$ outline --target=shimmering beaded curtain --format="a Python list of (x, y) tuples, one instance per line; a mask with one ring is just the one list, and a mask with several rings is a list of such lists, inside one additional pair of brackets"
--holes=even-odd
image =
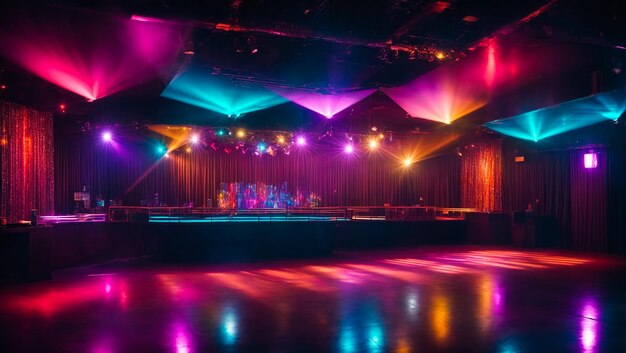
[(496, 141), (474, 144), (464, 149), (462, 158), (461, 173), (461, 199), (463, 207), (470, 207), (488, 211), (502, 211), (502, 144), (500, 140)]
[(53, 121), (52, 114), (41, 112), (8, 102), (0, 102), (0, 164), (2, 177), (0, 192), (0, 216), (8, 218), (9, 223), (24, 219), (30, 219), (30, 213), (32, 209), (37, 209), (40, 215), (48, 215), (53, 214), (54, 206)]

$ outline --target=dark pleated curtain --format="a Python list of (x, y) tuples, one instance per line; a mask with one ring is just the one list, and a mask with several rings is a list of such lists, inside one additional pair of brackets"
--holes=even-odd
[(20, 105), (0, 101), (0, 171), (2, 179), (0, 185), (0, 216), (7, 218), (10, 223), (30, 218), (31, 209), (37, 209), (40, 215), (50, 215), (54, 210), (54, 180), (52, 114), (33, 110)]
[(503, 166), (503, 202), (504, 210), (509, 212), (526, 210), (528, 203), (532, 204), (534, 212), (542, 216), (550, 216), (555, 218), (563, 235), (562, 244), (566, 247), (580, 250), (599, 251), (607, 251), (607, 206), (612, 198), (608, 193), (609, 183), (608, 163), (617, 162), (611, 156), (613, 152), (610, 148), (595, 149), (600, 159), (598, 169), (585, 169), (583, 165), (583, 156), (586, 150), (576, 150), (535, 153), (526, 153), (524, 163), (514, 163), (515, 152), (512, 147), (505, 147)]
[(282, 154), (257, 156), (235, 152), (227, 153), (210, 149), (191, 153), (173, 153), (170, 158), (159, 158), (151, 153), (153, 146), (127, 142), (118, 146), (104, 145), (83, 136), (59, 139), (56, 146), (56, 200), (59, 212), (71, 212), (73, 208), (72, 194), (83, 186), (89, 186), (93, 198), (100, 195), (106, 200), (120, 200), (127, 205), (139, 205), (141, 200), (152, 200), (154, 194), (158, 192), (160, 201), (174, 206), (192, 201), (195, 206), (207, 206), (210, 199), (215, 206), (217, 190), (222, 182), (262, 183), (279, 186), (286, 181), (292, 194), (299, 188), (319, 195), (323, 206), (368, 205), (418, 205), (420, 195), (424, 198), (423, 204), (442, 206), (459, 206), (459, 178), (460, 162), (456, 156), (447, 155), (423, 161), (407, 169), (400, 166), (396, 160), (383, 154), (345, 156), (335, 151), (320, 150), (301, 152), (294, 151), (289, 155)]
[(598, 155), (599, 163), (598, 168), (590, 169), (585, 169), (583, 165), (583, 156), (586, 151), (582, 150), (570, 151), (571, 188), (572, 242), (572, 248), (596, 251), (607, 251), (607, 215), (606, 211), (607, 201), (607, 180), (608, 176), (607, 167), (607, 149), (602, 149)]

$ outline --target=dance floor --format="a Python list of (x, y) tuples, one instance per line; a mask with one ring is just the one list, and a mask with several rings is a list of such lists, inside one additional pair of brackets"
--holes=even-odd
[(331, 259), (221, 265), (167, 266), (146, 261), (121, 262), (57, 272), (53, 281), (0, 288), (0, 352), (91, 352), (95, 353), (142, 352), (340, 352), (344, 353), (425, 352), (626, 352), (626, 267), (622, 259), (567, 252), (525, 251), (501, 248), (455, 247), (435, 247), (416, 249), (340, 253)]

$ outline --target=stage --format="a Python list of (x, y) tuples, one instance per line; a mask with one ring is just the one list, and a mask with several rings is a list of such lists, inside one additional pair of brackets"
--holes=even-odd
[(52, 270), (129, 258), (149, 257), (168, 262), (213, 262), (256, 261), (264, 259), (278, 259), (328, 257), (338, 250), (355, 249), (367, 249), (436, 244), (464, 244), (467, 240), (465, 215), (471, 209), (425, 207), (343, 207), (237, 210), (165, 207), (118, 207), (110, 207), (107, 214), (95, 214), (68, 216), (40, 217), (50, 228), (52, 233), (51, 262)]

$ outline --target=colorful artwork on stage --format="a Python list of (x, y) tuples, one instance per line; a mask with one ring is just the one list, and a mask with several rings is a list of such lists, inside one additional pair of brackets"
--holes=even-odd
[(262, 183), (231, 183), (221, 183), (220, 188), (217, 192), (217, 208), (234, 209), (278, 208), (299, 207), (317, 207), (321, 204), (321, 199), (316, 193), (310, 192), (304, 187), (297, 187), (296, 195), (292, 196), (288, 188), (287, 182), (283, 182), (279, 187)]

